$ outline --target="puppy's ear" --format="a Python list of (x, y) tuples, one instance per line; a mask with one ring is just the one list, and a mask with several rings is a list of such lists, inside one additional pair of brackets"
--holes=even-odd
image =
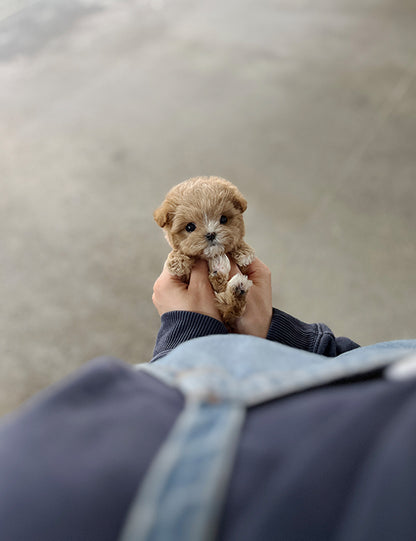
[(247, 202), (245, 198), (242, 195), (237, 188), (233, 187), (232, 204), (233, 202), (234, 207), (242, 213), (247, 209)]
[(172, 204), (165, 200), (159, 208), (154, 211), (153, 215), (154, 219), (159, 226), (163, 228), (171, 223), (173, 219), (174, 213), (174, 207)]

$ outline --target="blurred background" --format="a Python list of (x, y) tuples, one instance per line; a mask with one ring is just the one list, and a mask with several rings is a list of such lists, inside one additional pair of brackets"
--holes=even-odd
[(412, 0), (208, 0), (0, 0), (0, 414), (12, 410), (29, 396), (75, 370), (92, 357), (108, 353), (131, 363), (149, 361), (160, 322), (151, 302), (152, 286), (170, 249), (151, 215), (171, 185), (195, 175), (220, 175), (234, 182), (247, 197), (246, 239), (273, 271), (274, 305), (307, 322), (325, 321), (337, 335), (347, 335), (362, 344), (416, 336), (416, 3)]

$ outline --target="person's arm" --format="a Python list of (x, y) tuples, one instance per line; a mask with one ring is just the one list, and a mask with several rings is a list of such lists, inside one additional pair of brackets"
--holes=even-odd
[[(333, 357), (360, 346), (348, 338), (335, 336), (329, 327), (322, 323), (306, 323), (278, 309), (272, 307), (272, 297), (271, 274), (267, 266), (257, 258), (251, 264), (245, 271), (253, 284), (248, 294), (245, 314), (237, 322), (237, 329), (238, 333), (250, 334), (265, 338), (299, 349), (326, 356)], [(233, 272), (239, 270), (234, 266)]]
[[(268, 340), (275, 341), (291, 347), (319, 354), (330, 357), (334, 357), (343, 353), (359, 347), (357, 343), (346, 337), (336, 337), (329, 327), (322, 323), (306, 323), (274, 307), (269, 329), (266, 336)], [(158, 333), (153, 354), (152, 362), (162, 357), (182, 343), (191, 339), (214, 334), (227, 334), (227, 328), (219, 321), (211, 317), (194, 312), (180, 311), (171, 311), (161, 315), (161, 326)]]
[[(154, 286), (153, 301), (161, 317), (161, 327), (158, 334), (152, 360), (152, 362), (163, 356), (183, 342), (195, 338), (215, 334), (226, 334), (227, 330), (221, 321), (220, 316), (215, 304), (215, 297), (208, 279), (207, 263), (199, 260), (193, 268), (189, 285), (182, 282), (164, 269)], [(244, 271), (253, 283), (247, 297), (247, 307), (244, 315), (236, 321), (236, 332), (266, 338), (299, 349), (327, 356), (333, 357), (350, 350), (360, 346), (348, 338), (334, 336), (333, 332), (325, 324), (319, 323), (308, 324), (282, 311), (272, 307), (271, 275), (267, 266), (257, 259)], [(237, 266), (232, 264), (232, 273), (238, 272)]]
[(216, 319), (206, 315), (194, 312), (175, 310), (164, 313), (161, 317), (161, 326), (158, 333), (151, 362), (155, 361), (182, 343), (191, 339), (216, 334), (227, 334), (228, 332), (224, 324)]
[(216, 305), (214, 293), (208, 279), (208, 270), (206, 262), (199, 260), (193, 267), (189, 285), (170, 274), (165, 267), (154, 285), (152, 300), (161, 317), (161, 326), (158, 333), (151, 363), (165, 355), (180, 344), (193, 338), (217, 334), (227, 334), (227, 330), (222, 321)]
[(350, 350), (360, 347), (357, 343), (346, 337), (336, 337), (329, 327), (322, 323), (306, 323), (280, 310), (273, 308), (273, 313), (271, 323), (267, 335), (267, 339), (278, 342), (291, 347), (330, 357), (334, 357)]

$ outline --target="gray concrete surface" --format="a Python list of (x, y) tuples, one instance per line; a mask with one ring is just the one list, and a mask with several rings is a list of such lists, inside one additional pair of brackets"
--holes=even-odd
[(274, 304), (306, 321), (324, 321), (337, 332), (364, 343), (416, 336), (416, 232), (416, 5), (414, 0), (215, 0), (196, 2), (189, 0), (0, 0), (0, 412), (10, 411), (29, 396), (73, 371), (92, 357), (108, 353), (134, 363), (148, 360), (160, 322), (151, 302), (152, 285), (169, 250), (151, 214), (171, 185), (197, 174), (222, 175), (237, 184), (248, 199), (247, 239), (273, 271)]

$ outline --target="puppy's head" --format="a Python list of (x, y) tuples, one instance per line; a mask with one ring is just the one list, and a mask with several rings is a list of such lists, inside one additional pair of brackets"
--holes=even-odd
[(167, 239), (172, 248), (186, 255), (208, 259), (234, 250), (244, 237), (244, 223), (242, 214), (247, 208), (246, 200), (234, 185), (224, 179), (217, 177), (195, 177), (181, 183), (170, 190), (161, 206), (154, 213), (154, 217), (159, 226), (163, 228)]

